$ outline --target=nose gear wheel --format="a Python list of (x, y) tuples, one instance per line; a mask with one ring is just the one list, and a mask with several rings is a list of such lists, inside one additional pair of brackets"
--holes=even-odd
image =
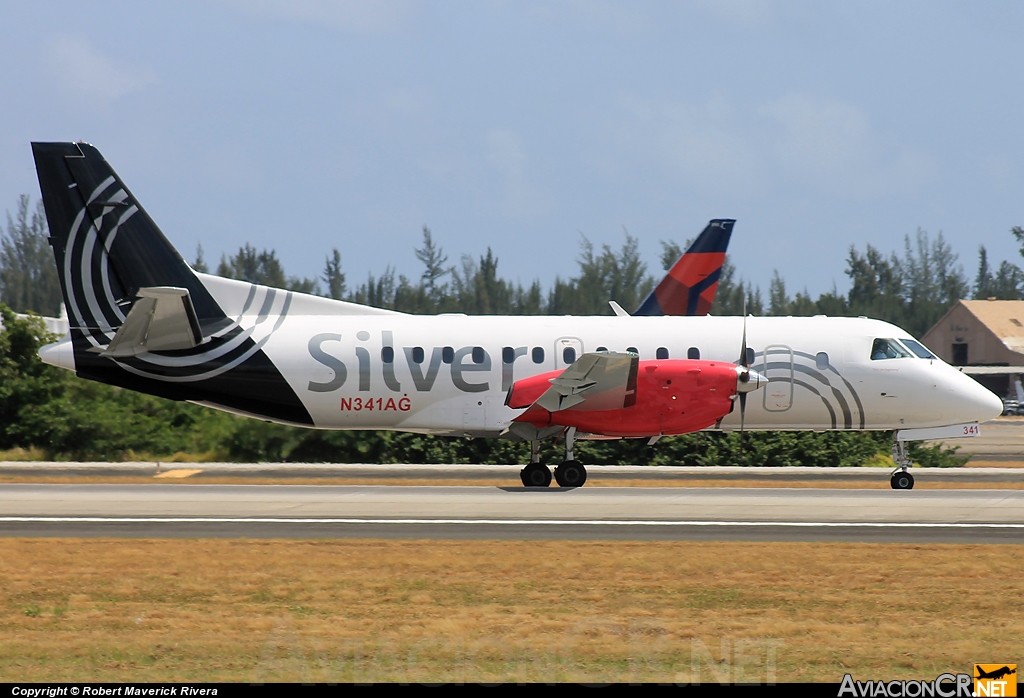
[(914, 478), (909, 472), (898, 470), (892, 474), (890, 482), (892, 489), (901, 490), (908, 490), (913, 489), (914, 483)]

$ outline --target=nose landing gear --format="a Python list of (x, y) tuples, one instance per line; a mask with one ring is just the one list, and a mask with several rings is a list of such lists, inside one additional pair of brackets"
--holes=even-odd
[(912, 462), (907, 452), (907, 442), (896, 439), (894, 434), (892, 452), (892, 456), (894, 461), (898, 467), (891, 475), (890, 484), (892, 489), (899, 490), (909, 490), (914, 488), (914, 479), (908, 470)]
[(909, 472), (898, 470), (891, 475), (890, 482), (892, 489), (903, 490), (913, 489), (914, 483), (914, 478)]

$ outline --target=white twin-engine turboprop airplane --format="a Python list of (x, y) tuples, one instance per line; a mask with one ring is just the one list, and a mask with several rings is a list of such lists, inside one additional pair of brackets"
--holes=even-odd
[[(696, 281), (674, 270), (634, 316), (584, 317), (409, 315), (197, 273), (186, 264), (95, 148), (85, 143), (33, 143), (34, 156), (71, 327), (68, 337), (40, 349), (42, 359), (89, 379), (269, 420), (323, 429), (389, 429), (441, 435), (504, 438), (532, 441), (533, 457), (521, 474), (525, 486), (549, 486), (552, 472), (539, 461), (539, 440), (565, 436), (566, 458), (553, 473), (560, 486), (582, 486), (587, 470), (572, 455), (578, 438), (649, 438), (710, 428), (765, 430), (895, 430), (893, 488), (912, 488), (905, 441), (977, 434), (977, 423), (1001, 414), (1002, 402), (978, 383), (942, 362), (897, 326), (864, 318), (777, 318), (650, 315), (678, 305), (679, 293), (693, 291), (690, 307), (708, 307), (717, 277)], [(716, 275), (724, 253), (702, 235), (701, 264)], [(706, 233), (724, 225), (727, 240), (733, 221), (713, 221)]]

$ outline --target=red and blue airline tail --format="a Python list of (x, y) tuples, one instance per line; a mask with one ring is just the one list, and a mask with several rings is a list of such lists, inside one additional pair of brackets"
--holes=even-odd
[(707, 315), (711, 309), (735, 219), (713, 219), (634, 313), (635, 316), (655, 316), (659, 315), (684, 316)]

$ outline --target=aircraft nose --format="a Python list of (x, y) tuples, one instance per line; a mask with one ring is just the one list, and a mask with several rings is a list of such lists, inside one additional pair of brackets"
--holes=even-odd
[(1003, 410), (1002, 400), (989, 390), (969, 376), (961, 374), (963, 380), (961, 389), (957, 391), (961, 409), (964, 415), (963, 422), (971, 421), (985, 422), (999, 416)]
[(986, 394), (983, 397), (983, 403), (979, 410), (984, 410), (986, 415), (986, 419), (978, 421), (987, 421), (995, 418), (1001, 415), (1004, 408), (1002, 400), (990, 391), (980, 386)]

